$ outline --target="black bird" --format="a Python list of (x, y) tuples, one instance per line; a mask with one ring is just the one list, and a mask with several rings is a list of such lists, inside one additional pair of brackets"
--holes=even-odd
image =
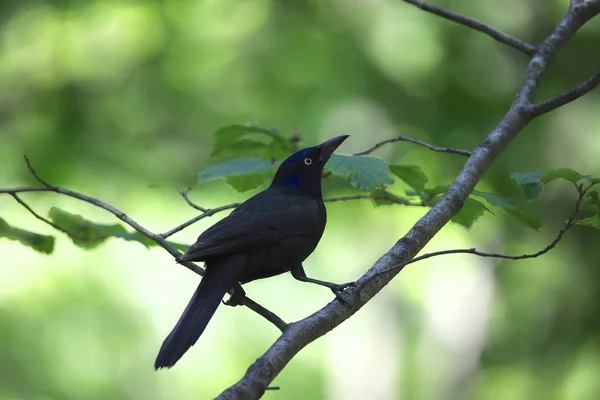
[(349, 135), (344, 135), (329, 140), (317, 146), (300, 150), (284, 161), (278, 169), (270, 187), (252, 197), (235, 209), (231, 214), (202, 233), (194, 244), (181, 256), (181, 261), (204, 261), (206, 272), (188, 305), (174, 328), (163, 343), (155, 362), (155, 369), (172, 367), (199, 338), (227, 291), (235, 289), (234, 296), (244, 292), (239, 285), (258, 279), (274, 276), (290, 271), (297, 280), (314, 283), (328, 287), (336, 293), (353, 284), (336, 284), (308, 278), (301, 264), (315, 249), (323, 233), (326, 223), (326, 211), (322, 197), (321, 181), (324, 165), (334, 151)]

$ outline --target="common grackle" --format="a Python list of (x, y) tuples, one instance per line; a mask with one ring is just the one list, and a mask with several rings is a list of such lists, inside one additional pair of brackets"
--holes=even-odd
[(252, 197), (235, 209), (231, 214), (202, 233), (197, 240), (181, 257), (181, 261), (205, 261), (206, 272), (188, 305), (174, 328), (163, 343), (155, 362), (155, 369), (172, 367), (199, 338), (227, 291), (234, 289), (234, 296), (244, 292), (239, 285), (258, 279), (274, 276), (290, 271), (295, 279), (330, 287), (336, 294), (352, 284), (339, 285), (310, 278), (306, 276), (302, 263), (315, 249), (323, 233), (326, 223), (326, 210), (322, 198), (321, 179), (324, 166), (333, 152), (349, 135), (344, 135), (329, 140), (317, 146), (300, 150), (285, 160), (278, 169), (270, 187)]

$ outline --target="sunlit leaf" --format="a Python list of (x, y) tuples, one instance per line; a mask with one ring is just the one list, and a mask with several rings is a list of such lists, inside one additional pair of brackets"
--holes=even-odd
[(18, 241), (22, 244), (44, 254), (51, 254), (54, 249), (55, 237), (39, 234), (25, 230), (9, 225), (4, 219), (0, 218), (0, 237), (4, 237), (10, 240)]
[(275, 167), (271, 162), (255, 158), (241, 158), (237, 159), (233, 159), (210, 167), (202, 171), (198, 175), (198, 184), (202, 184), (216, 179), (237, 176), (243, 176), (264, 173)]
[(419, 166), (413, 165), (390, 165), (389, 167), (392, 173), (403, 181), (408, 185), (418, 192), (422, 192), (426, 183), (428, 182), (428, 179)]
[(541, 191), (542, 187), (542, 174), (538, 172), (520, 173), (512, 173), (511, 178), (513, 179), (519, 184), (522, 189), (525, 196), (528, 202), (532, 203), (536, 201)]
[(541, 183), (545, 184), (556, 179), (562, 178), (575, 183), (583, 178), (581, 174), (571, 169), (567, 168), (563, 168), (561, 169), (556, 169), (544, 172), (541, 177)]
[(385, 184), (390, 184), (395, 181), (390, 177), (390, 168), (386, 162), (378, 158), (370, 156), (350, 156), (333, 154), (327, 163), (326, 168), (333, 174), (349, 180), (353, 186), (364, 191), (372, 191), (380, 187)]

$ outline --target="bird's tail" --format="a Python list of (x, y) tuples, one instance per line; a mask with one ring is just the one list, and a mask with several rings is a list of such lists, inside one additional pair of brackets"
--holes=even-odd
[(234, 257), (225, 262), (207, 266), (205, 274), (188, 305), (174, 328), (164, 341), (159, 352), (154, 365), (155, 369), (172, 367), (190, 347), (194, 345), (203, 332), (219, 305), (226, 292), (234, 286), (237, 282), (239, 266), (244, 264)]

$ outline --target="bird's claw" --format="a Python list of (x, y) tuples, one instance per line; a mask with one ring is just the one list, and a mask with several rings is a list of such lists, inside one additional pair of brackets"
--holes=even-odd
[(243, 300), (245, 297), (245, 291), (240, 287), (242, 286), (237, 286), (234, 290), (227, 301), (221, 300), (223, 304), (229, 306), (233, 307), (238, 306), (243, 304)]
[(339, 284), (335, 284), (330, 287), (332, 291), (338, 300), (342, 303), (347, 306), (351, 305), (344, 299), (343, 294), (345, 290), (349, 287), (354, 287), (356, 284), (356, 282), (347, 282), (349, 283)]
[(237, 306), (241, 304), (236, 298), (236, 300), (232, 300), (231, 296), (229, 299), (225, 301), (226, 300), (221, 300), (221, 301), (224, 305), (233, 307)]

